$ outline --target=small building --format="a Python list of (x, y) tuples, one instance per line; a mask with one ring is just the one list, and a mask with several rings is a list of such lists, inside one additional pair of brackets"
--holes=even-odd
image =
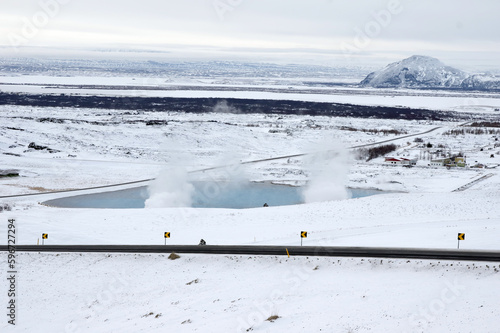
[(460, 167), (464, 167), (466, 166), (466, 162), (465, 157), (455, 157), (455, 158), (454, 162), (455, 166)]
[(432, 167), (439, 167), (444, 166), (450, 163), (451, 163), (451, 159), (447, 158), (442, 158), (440, 159), (433, 159), (431, 160), (429, 165)]
[(394, 165), (396, 165), (401, 164), (402, 160), (397, 158), (391, 157), (385, 157), (385, 161), (384, 162)]
[(428, 164), (432, 167), (439, 167), (444, 166), (449, 168), (452, 167), (464, 167), (466, 166), (466, 162), (465, 157), (456, 157), (454, 158), (445, 158), (435, 159), (431, 160), (430, 164)]
[(383, 162), (393, 165), (407, 165), (412, 166), (416, 165), (417, 161), (417, 159), (398, 158), (392, 157), (385, 157), (385, 161)]

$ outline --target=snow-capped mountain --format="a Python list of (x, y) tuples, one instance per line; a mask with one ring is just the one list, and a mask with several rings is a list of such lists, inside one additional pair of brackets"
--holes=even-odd
[(437, 59), (426, 56), (414, 55), (412, 57), (390, 64), (383, 69), (369, 74), (360, 84), (361, 86), (379, 88), (462, 88), (461, 84), (468, 76), (465, 72), (446, 65)]
[(476, 74), (468, 77), (462, 82), (461, 87), (468, 90), (500, 90), (500, 77), (489, 74)]

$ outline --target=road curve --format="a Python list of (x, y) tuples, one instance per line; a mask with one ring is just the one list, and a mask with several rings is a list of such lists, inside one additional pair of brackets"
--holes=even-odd
[[(416, 259), (471, 261), (477, 261), (500, 262), (500, 251), (435, 249), (399, 248), (350, 247), (294, 246), (266, 246), (212, 245), (201, 246), (193, 245), (128, 245), (16, 245), (15, 252), (55, 252), (59, 253), (70, 252), (127, 253), (170, 253), (207, 254), (240, 255), (265, 255), (286, 256), (288, 252), (292, 256), (312, 256), (335, 257)], [(0, 251), (9, 251), (9, 247), (1, 244)]]
[[(123, 186), (144, 184), (155, 180), (155, 178), (149, 178), (151, 179), (146, 179), (122, 183), (106, 185), (76, 189), (62, 190), (47, 192), (34, 193), (0, 196), (0, 199), (17, 198), (53, 194), (66, 193), (84, 191), (117, 187)], [(436, 127), (423, 132), (412, 134), (402, 136), (377, 142), (348, 147), (348, 149), (355, 149), (377, 145), (402, 139), (421, 135), (428, 134), (442, 127)], [(241, 162), (240, 165), (254, 164), (258, 163), (306, 156), (324, 152), (329, 152), (332, 150), (325, 150), (327, 151), (322, 151), (281, 156), (256, 160)], [(226, 168), (232, 165), (224, 165), (222, 166), (217, 166), (201, 169), (190, 171), (189, 174)]]

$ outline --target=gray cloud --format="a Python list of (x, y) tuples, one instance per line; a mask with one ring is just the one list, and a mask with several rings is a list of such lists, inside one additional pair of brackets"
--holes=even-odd
[(0, 45), (9, 46), (13, 36), (22, 36), (27, 21), (33, 22), (35, 16), (44, 10), (40, 4), (59, 5), (57, 11), (35, 36), (30, 36), (22, 46), (97, 47), (163, 48), (167, 50), (174, 45), (188, 49), (210, 48), (212, 55), (224, 50), (226, 55), (253, 50), (253, 54), (268, 53), (268, 49), (289, 50), (300, 49), (311, 54), (336, 54), (341, 58), (346, 46), (355, 46), (355, 57), (384, 57), (389, 54), (395, 57), (421, 52), (452, 57), (459, 51), (469, 55), (472, 50), (475, 57), (497, 58), (500, 52), (499, 21), (496, 16), (500, 9), (500, 2), (493, 0), (474, 2), (466, 0), (359, 0), (355, 1), (335, 0), (243, 0), (105, 0), (36, 0), (5, 0), (0, 3)]

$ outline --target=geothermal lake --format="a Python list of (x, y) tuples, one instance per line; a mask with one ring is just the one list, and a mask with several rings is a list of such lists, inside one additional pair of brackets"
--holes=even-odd
[[(261, 207), (265, 204), (272, 206), (294, 205), (303, 203), (302, 192), (303, 188), (301, 187), (282, 185), (276, 185), (268, 183), (250, 183), (240, 184), (205, 182), (193, 182), (194, 190), (191, 207), (198, 208), (228, 208), (237, 209)], [(109, 208), (113, 209), (136, 208), (145, 208), (145, 202), (149, 196), (147, 185), (129, 189), (91, 194), (79, 195), (51, 200), (44, 202), (46, 205), (65, 208)], [(384, 193), (384, 192), (376, 190), (360, 189), (347, 189), (351, 198), (357, 198)]]

